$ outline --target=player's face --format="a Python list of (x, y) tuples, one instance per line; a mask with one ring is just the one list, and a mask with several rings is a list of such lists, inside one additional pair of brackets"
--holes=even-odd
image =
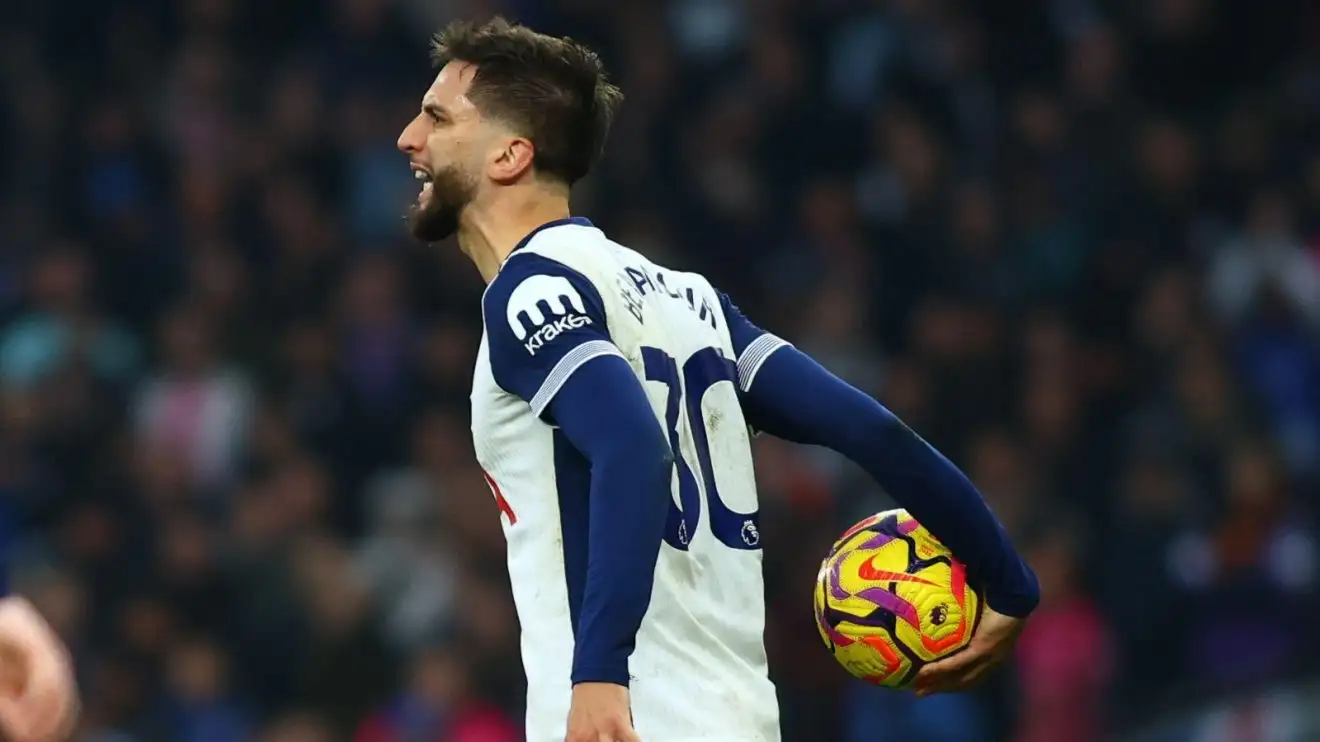
[(452, 62), (443, 67), (423, 98), (420, 112), (403, 130), (397, 144), (399, 149), (409, 156), (411, 168), (422, 185), (417, 201), (409, 210), (410, 230), (417, 239), (428, 242), (443, 240), (456, 232), (461, 211), (475, 198), (479, 180), (480, 158), (486, 132), (480, 114), (466, 94), (476, 70), (472, 64)]

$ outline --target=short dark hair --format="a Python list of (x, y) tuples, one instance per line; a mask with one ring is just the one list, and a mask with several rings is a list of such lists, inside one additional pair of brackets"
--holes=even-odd
[(480, 25), (459, 21), (452, 22), (433, 36), (431, 59), (437, 68), (456, 60), (477, 66), (468, 96), (483, 114), (500, 119), (531, 140), (535, 148), (533, 165), (538, 173), (550, 175), (571, 185), (587, 174), (602, 154), (613, 117), (623, 97), (621, 91), (608, 81), (602, 62), (595, 52), (570, 38), (545, 35), (498, 17)]

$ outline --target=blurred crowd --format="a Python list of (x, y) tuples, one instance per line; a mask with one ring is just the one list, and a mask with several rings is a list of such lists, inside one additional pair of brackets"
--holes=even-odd
[(466, 412), (483, 285), (453, 244), (425, 248), (404, 239), (400, 216), (418, 188), (393, 143), (430, 82), (426, 37), (446, 19), (498, 13), (597, 45), (627, 96), (603, 166), (575, 195), (575, 211), (662, 263), (705, 272), (753, 317), (882, 400), (968, 471), (1040, 573), (1045, 596), (1009, 670), (978, 695), (914, 700), (847, 680), (818, 642), (808, 597), (818, 558), (845, 525), (892, 502), (847, 463), (830, 454), (759, 439), (772, 669), (780, 686), (785, 742), (1093, 742), (1175, 709), (1316, 672), (1320, 443), (1320, 5), (1304, 0), (1259, 4), (1202, 0), (220, 0), (5, 2), (0, 29), (0, 522), (16, 529), (20, 580), (76, 650), (87, 700), (81, 740), (92, 742), (511, 742), (521, 735), (522, 673), (497, 512), (473, 459)]

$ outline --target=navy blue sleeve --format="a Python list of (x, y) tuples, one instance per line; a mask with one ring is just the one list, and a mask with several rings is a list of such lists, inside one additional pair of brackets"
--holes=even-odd
[(788, 345), (787, 342), (751, 323), (732, 302), (726, 294), (720, 293), (721, 305), (730, 333), (735, 356), (739, 390), (744, 393), (750, 389), (755, 378), (765, 360), (778, 349)]
[(641, 381), (609, 337), (603, 302), (597, 289), (580, 273), (539, 255), (515, 253), (486, 291), (483, 307), (491, 368), (500, 387), (528, 402), (537, 415), (555, 426), (591, 466), (588, 505), (586, 575), (577, 612), (572, 682), (606, 682), (629, 685), (628, 661), (649, 602), (671, 493), (673, 455)]
[(605, 356), (584, 365), (565, 382), (549, 407), (553, 421), (591, 464), (589, 506), (587, 574), (576, 627), (572, 682), (607, 682), (629, 685), (628, 659), (634, 648), (636, 635), (649, 605), (671, 492), (673, 455), (640, 381), (623, 357)]
[(827, 447), (841, 453), (859, 465), (964, 563), (994, 610), (1011, 616), (1026, 617), (1039, 603), (1039, 586), (1035, 574), (1013, 547), (1008, 536), (970, 480), (958, 468), (877, 401), (832, 374), (807, 355), (762, 330), (743, 317), (726, 298), (724, 308), (739, 354), (738, 367), (744, 410), (752, 427), (790, 441)]

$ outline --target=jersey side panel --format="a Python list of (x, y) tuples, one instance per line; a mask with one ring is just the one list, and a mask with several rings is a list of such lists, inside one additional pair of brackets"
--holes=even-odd
[(472, 429), (475, 452), (492, 496), (496, 499), (507, 544), (507, 561), (514, 604), (521, 619), (520, 646), (528, 683), (527, 728), (564, 736), (571, 689), (570, 678), (574, 644), (569, 593), (574, 577), (568, 563), (575, 546), (585, 548), (580, 512), (588, 494), (580, 483), (588, 480), (588, 472), (557, 455), (555, 432), (535, 415), (528, 403), (498, 386), (491, 369), (485, 333), (474, 372), (472, 399)]

